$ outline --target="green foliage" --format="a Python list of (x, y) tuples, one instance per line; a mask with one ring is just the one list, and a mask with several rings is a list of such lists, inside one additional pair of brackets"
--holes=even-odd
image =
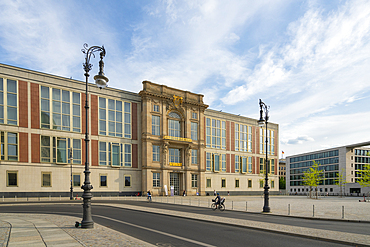
[(280, 177), (279, 180), (279, 189), (286, 189), (286, 179), (284, 177)]
[(308, 169), (308, 170), (304, 172), (303, 181), (304, 185), (312, 187), (317, 187), (319, 184), (322, 179), (323, 181), (323, 175), (322, 177), (323, 171), (318, 170), (319, 165), (320, 164), (315, 161), (313, 161), (313, 166)]
[(359, 182), (359, 184), (363, 187), (369, 187), (370, 185), (370, 164), (365, 164), (363, 170), (360, 170), (362, 175), (358, 182)]

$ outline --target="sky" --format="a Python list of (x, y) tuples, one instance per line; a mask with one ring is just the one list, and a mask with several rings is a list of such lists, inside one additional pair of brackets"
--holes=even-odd
[[(370, 0), (332, 1), (266, 0), (204, 0), (200, 1), (150, 0), (131, 1), (127, 0), (106, 1), (88, 0), (75, 1), (37, 0), (0, 0), (0, 63), (84, 81), (83, 64), (85, 57), (81, 50), (85, 42), (90, 46), (104, 46), (106, 50), (105, 73), (109, 80), (109, 86), (137, 93), (142, 89), (142, 81), (146, 80), (204, 95), (204, 102), (212, 109), (258, 119), (259, 115), (259, 98), (269, 106), (269, 121), (279, 124), (279, 158), (284, 153), (284, 157), (305, 152), (369, 141), (370, 129)], [(97, 75), (99, 56), (91, 60), (93, 67), (90, 75)]]

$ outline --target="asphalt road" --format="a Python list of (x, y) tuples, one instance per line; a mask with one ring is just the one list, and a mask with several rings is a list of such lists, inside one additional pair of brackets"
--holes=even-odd
[[(94, 222), (113, 229), (158, 246), (267, 246), (347, 246), (335, 243), (269, 232), (225, 225), (156, 214), (105, 206), (93, 205), (92, 209)], [(82, 217), (82, 207), (80, 203), (64, 204), (51, 203), (40, 205), (36, 203), (29, 205), (24, 205), (20, 204), (6, 206), (3, 204), (0, 208), (0, 213), (47, 213), (78, 216)], [(255, 216), (263, 219), (268, 218), (272, 219), (271, 215), (257, 215), (227, 211), (223, 212), (209, 210), (211, 209), (166, 204), (138, 202), (123, 202), (143, 206), (158, 207), (173, 210), (179, 210), (199, 213), (216, 214), (222, 217), (228, 217), (232, 216), (238, 218)], [(276, 221), (280, 220), (273, 218)]]

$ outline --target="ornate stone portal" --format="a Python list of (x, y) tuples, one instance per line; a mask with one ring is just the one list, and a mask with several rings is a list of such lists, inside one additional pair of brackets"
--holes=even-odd
[[(203, 103), (203, 95), (193, 93), (156, 84), (148, 81), (143, 81), (143, 89), (139, 94), (142, 98), (142, 147), (143, 151), (142, 160), (142, 191), (152, 191), (153, 195), (170, 195), (171, 193), (178, 194), (185, 190), (188, 195), (194, 195), (198, 192), (202, 195), (205, 189), (205, 183), (200, 181), (205, 172), (204, 153), (204, 111), (209, 106)], [(197, 180), (196, 187), (192, 187), (192, 180)], [(192, 150), (197, 150), (194, 154), (192, 158)], [(158, 184), (158, 175), (160, 181)], [(153, 181), (155, 177), (157, 181)]]

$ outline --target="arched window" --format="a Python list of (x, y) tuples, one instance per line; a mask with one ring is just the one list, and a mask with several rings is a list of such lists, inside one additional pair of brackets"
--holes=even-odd
[(168, 115), (169, 119), (168, 120), (168, 132), (169, 136), (176, 137), (181, 137), (181, 118), (179, 114), (175, 112), (170, 112)]

